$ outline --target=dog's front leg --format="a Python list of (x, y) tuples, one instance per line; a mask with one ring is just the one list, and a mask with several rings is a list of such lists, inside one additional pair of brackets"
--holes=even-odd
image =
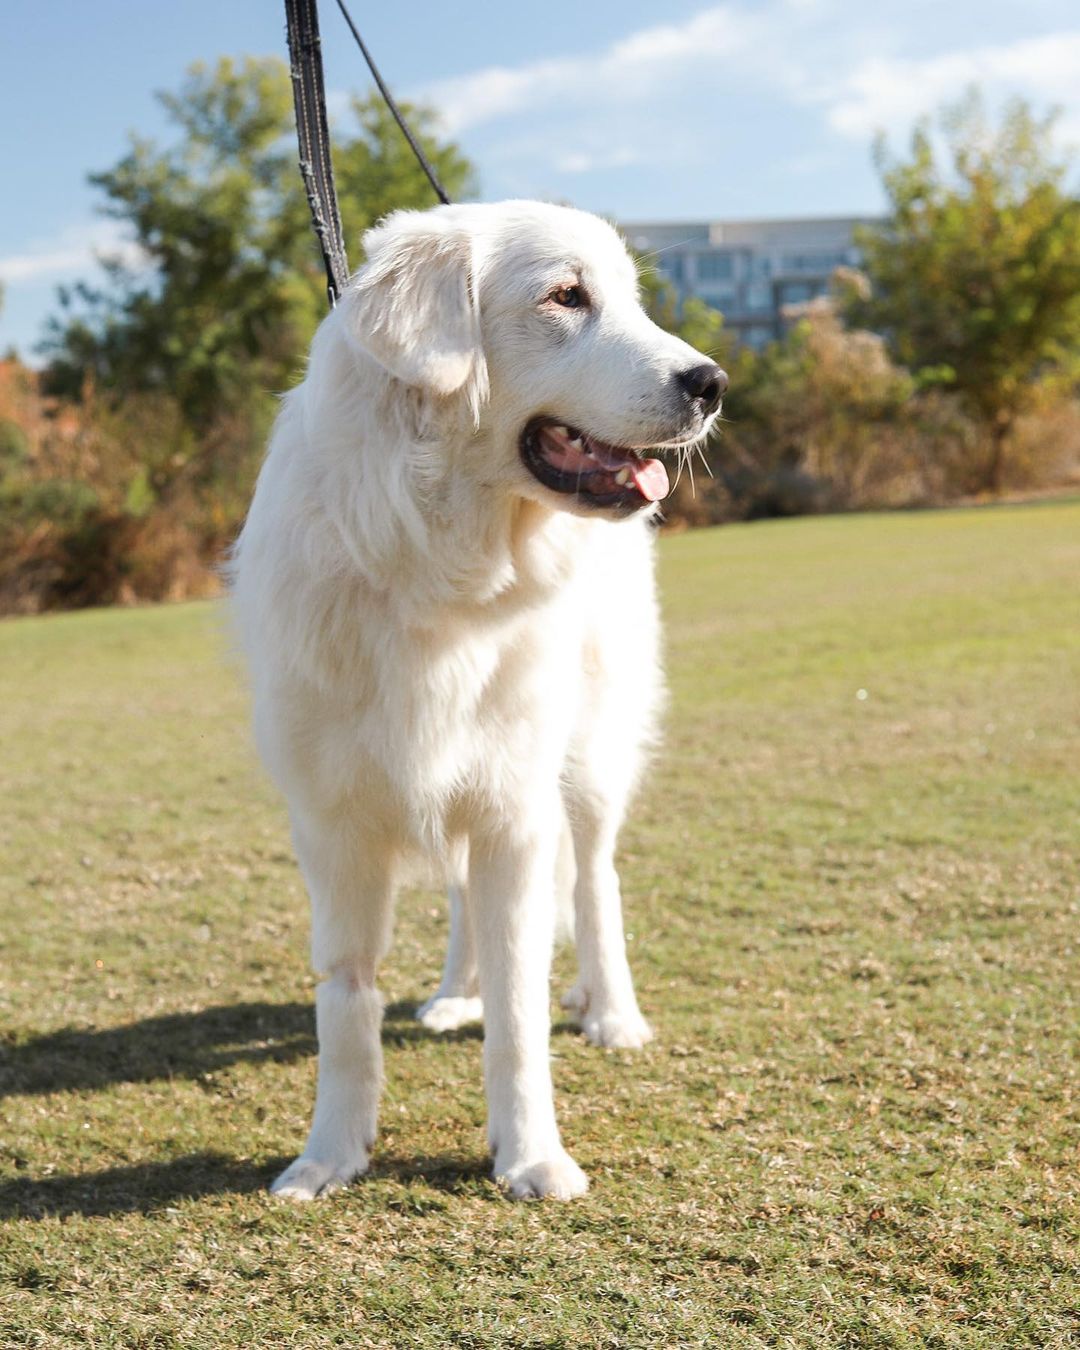
[(553, 826), (545, 833), (527, 833), (508, 829), (471, 841), (469, 898), (473, 911), (485, 1024), (484, 1059), (490, 1142), (494, 1154), (495, 1174), (515, 1196), (569, 1198), (587, 1191), (588, 1179), (562, 1146), (555, 1118), (549, 1054), (549, 978), (554, 919), (554, 878), (559, 812), (555, 807), (547, 815)]
[(316, 990), (316, 1022), (318, 1041), (318, 1075), (314, 1117), (305, 1150), (270, 1186), (275, 1195), (302, 1201), (341, 1187), (366, 1170), (375, 1138), (378, 1105), (382, 1082), (382, 1001), (375, 985), (376, 968), (389, 943), (393, 892), (391, 862), (375, 840), (364, 838), (358, 823), (349, 813), (303, 814), (293, 809), (293, 837), (312, 903), (312, 956), (315, 969), (326, 977)]

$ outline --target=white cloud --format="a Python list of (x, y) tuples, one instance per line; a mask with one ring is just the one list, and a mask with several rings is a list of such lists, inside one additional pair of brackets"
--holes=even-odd
[(755, 18), (731, 4), (706, 9), (682, 25), (664, 25), (641, 30), (613, 43), (600, 53), (552, 58), (515, 67), (493, 67), (426, 86), (414, 96), (438, 109), (448, 133), (453, 135), (487, 122), (531, 109), (561, 109), (570, 104), (616, 104), (640, 100), (644, 94), (657, 90), (673, 77), (699, 72), (718, 58), (731, 56), (747, 47), (759, 24)]
[[(875, 131), (901, 137), (916, 118), (959, 96), (973, 83), (983, 86), (992, 110), (1011, 94), (1026, 95), (1040, 112), (1060, 103), (1063, 135), (1080, 143), (1080, 27), (1073, 0), (1032, 0), (1014, 7), (964, 0), (946, 8), (937, 0), (882, 0), (858, 7), (848, 0), (719, 0), (687, 19), (640, 28), (592, 52), (573, 46), (573, 25), (562, 25), (566, 47), (537, 60), (484, 68), (409, 91), (409, 96), (437, 107), (450, 134), (463, 135), (489, 195), (568, 197), (628, 219), (714, 212), (751, 214), (830, 209), (871, 209), (875, 187), (864, 145)], [(3, 317), (10, 328), (22, 303), (54, 281), (92, 274), (96, 254), (120, 251), (129, 262), (138, 255), (113, 222), (87, 221), (50, 238), (18, 242), (19, 252), (0, 258), (0, 277), (8, 284), (9, 302)], [(335, 121), (347, 118), (350, 95), (336, 90), (327, 98)]]
[(879, 58), (864, 61), (843, 80), (843, 88), (827, 101), (828, 126), (845, 136), (863, 141), (879, 130), (900, 130), (941, 104), (958, 99), (971, 84), (979, 85), (990, 98), (1019, 93), (1042, 105), (1059, 104), (1070, 122), (1080, 111), (1080, 30), (1021, 40), (1008, 44), (977, 47), (918, 60)]
[(571, 173), (585, 173), (604, 169), (625, 167), (639, 162), (641, 157), (638, 151), (628, 146), (619, 146), (612, 149), (594, 153), (589, 151), (572, 151), (555, 157), (553, 162), (555, 168), (562, 172)]
[(130, 265), (137, 265), (142, 256), (139, 247), (124, 236), (118, 224), (106, 221), (91, 221), (68, 227), (52, 238), (41, 241), (26, 252), (0, 257), (0, 280), (10, 287), (50, 280), (62, 280), (90, 272), (102, 258), (117, 258)]
[(815, 110), (823, 132), (845, 140), (867, 141), (877, 130), (903, 132), (917, 117), (961, 95), (973, 83), (983, 87), (992, 102), (1012, 92), (1028, 96), (1039, 108), (1061, 104), (1066, 133), (1080, 127), (1080, 29), (954, 49), (928, 56), (902, 56), (902, 47), (922, 38), (915, 6), (907, 21), (878, 22), (879, 10), (860, 15), (826, 0), (733, 0), (703, 10), (685, 22), (635, 31), (598, 52), (551, 57), (513, 67), (492, 67), (431, 84), (413, 95), (439, 109), (446, 130), (453, 135), (530, 114), (549, 127), (588, 114), (590, 145), (541, 155), (557, 172), (576, 173), (617, 164), (620, 150), (632, 136), (636, 163), (654, 159), (674, 132), (692, 142), (703, 121), (688, 110), (691, 101), (711, 112), (710, 90), (725, 100), (728, 119), (749, 94), (771, 97), (795, 119)]
[(65, 249), (17, 254), (0, 258), (0, 279), (8, 285), (71, 274), (86, 264), (87, 254), (84, 248)]

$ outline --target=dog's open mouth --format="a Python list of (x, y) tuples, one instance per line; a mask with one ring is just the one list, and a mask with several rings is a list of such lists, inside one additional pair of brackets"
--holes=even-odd
[(660, 461), (644, 457), (635, 450), (614, 446), (551, 417), (539, 417), (529, 422), (521, 436), (520, 446), (522, 459), (529, 470), (544, 486), (556, 492), (573, 495), (583, 503), (627, 511), (634, 510), (665, 497), (670, 489), (667, 471)]

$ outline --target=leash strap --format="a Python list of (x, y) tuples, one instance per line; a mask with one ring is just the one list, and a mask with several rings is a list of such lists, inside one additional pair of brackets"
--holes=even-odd
[(427, 157), (413, 135), (383, 79), (343, 0), (337, 0), (338, 6), (356, 42), (389, 109), (442, 204), (449, 205), (450, 200)]
[[(325, 102), (324, 81), (316, 0), (285, 0), (290, 67), (300, 156), (299, 166), (326, 270), (328, 299), (332, 309), (348, 281), (349, 271), (334, 180)], [(447, 206), (451, 202), (432, 166), (403, 118), (343, 0), (336, 1), (385, 101), (440, 201)]]
[(349, 271), (334, 181), (326, 113), (323, 72), (316, 0), (285, 0), (290, 65), (300, 157), (299, 164), (315, 230), (318, 237), (326, 271), (328, 300), (332, 309), (348, 281)]

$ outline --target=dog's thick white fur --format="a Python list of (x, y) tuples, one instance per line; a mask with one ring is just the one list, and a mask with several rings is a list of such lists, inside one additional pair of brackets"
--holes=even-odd
[(586, 1177), (563, 1148), (555, 1118), (548, 1056), (550, 955), (560, 838), (570, 828), (580, 980), (573, 995), (592, 1041), (631, 1046), (647, 1039), (626, 959), (613, 846), (659, 707), (658, 629), (647, 496), (599, 475), (615, 494), (552, 488), (534, 474), (523, 451), (525, 430), (539, 419), (585, 429), (602, 448), (686, 445), (706, 432), (716, 405), (688, 391), (683, 375), (706, 359), (654, 325), (640, 308), (635, 269), (614, 231), (597, 218), (565, 208), (513, 201), (394, 214), (365, 237), (367, 261), (314, 339), (307, 379), (286, 397), (234, 560), (234, 601), (252, 676), (257, 746), (284, 795), (311, 904), (319, 1059), (314, 1121), (304, 1152), (273, 1185), (279, 1194), (308, 1199), (365, 1171), (374, 1141), (382, 1070), (376, 967), (389, 946), (394, 892), (417, 862), (435, 863), (451, 884), (457, 924), (440, 998), (471, 999), (474, 951), (485, 1020), (484, 1066), (495, 1173), (515, 1195), (571, 1197), (587, 1189)]

